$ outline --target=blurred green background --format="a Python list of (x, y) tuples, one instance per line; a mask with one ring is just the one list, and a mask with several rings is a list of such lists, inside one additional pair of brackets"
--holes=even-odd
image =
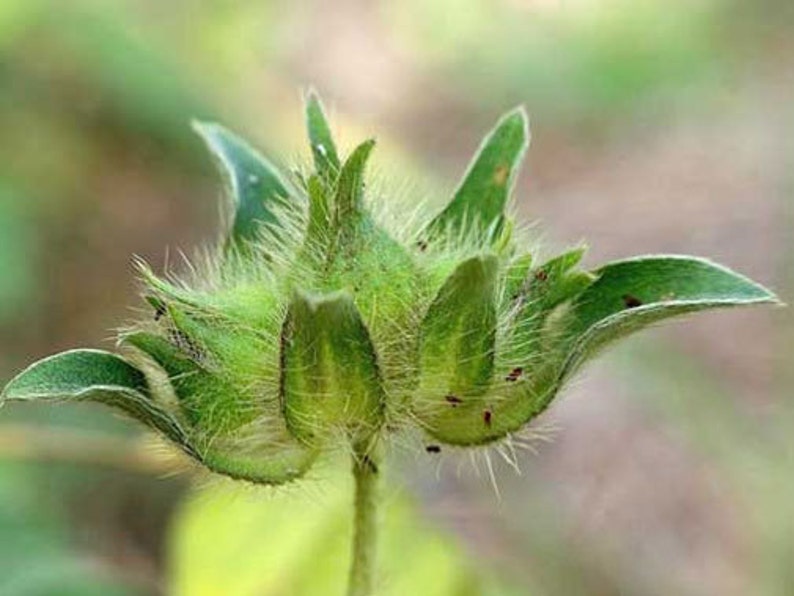
[[(637, 253), (678, 252), (710, 256), (774, 288), (787, 301), (794, 293), (794, 4), (789, 0), (463, 0), (339, 1), (153, 0), (1, 0), (0, 22), (0, 381), (37, 357), (73, 346), (111, 347), (112, 331), (140, 306), (130, 258), (139, 254), (158, 268), (216, 237), (220, 185), (208, 157), (188, 126), (191, 118), (218, 119), (289, 161), (308, 159), (302, 144), (300, 92), (310, 84), (320, 89), (346, 148), (355, 135), (378, 134), (376, 170), (407, 196), (434, 188), (450, 191), (481, 136), (502, 111), (525, 102), (533, 123), (533, 143), (517, 189), (518, 209), (552, 247), (588, 239), (590, 264)], [(519, 456), (521, 475), (495, 460), (499, 496), (481, 465), (404, 449), (395, 454), (390, 481), (384, 594), (670, 595), (794, 595), (794, 314), (789, 308), (718, 313), (644, 334), (603, 358), (536, 424)], [(164, 474), (150, 462), (158, 459), (131, 424), (97, 407), (5, 407), (0, 418), (0, 595), (183, 595), (340, 594), (347, 564), (348, 493), (333, 471), (287, 493), (236, 489), (205, 477)]]

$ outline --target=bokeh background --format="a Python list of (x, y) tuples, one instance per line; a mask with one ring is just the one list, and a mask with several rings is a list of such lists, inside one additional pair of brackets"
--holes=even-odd
[[(112, 347), (112, 331), (140, 306), (130, 255), (179, 269), (179, 253), (215, 239), (220, 186), (210, 161), (188, 124), (192, 117), (221, 120), (275, 155), (302, 161), (301, 92), (311, 83), (322, 93), (344, 147), (359, 135), (377, 134), (376, 171), (405, 195), (450, 192), (481, 137), (502, 111), (523, 102), (532, 116), (533, 142), (517, 188), (518, 211), (536, 223), (545, 245), (561, 247), (586, 238), (591, 247), (587, 264), (639, 253), (674, 252), (708, 255), (772, 287), (787, 301), (794, 295), (794, 7), (790, 0), (402, 0), (398, 1), (246, 0), (1, 0), (0, 5), (0, 381), (37, 357), (73, 346)], [(388, 584), (394, 593), (441, 594), (784, 596), (794, 593), (794, 313), (791, 309), (719, 312), (649, 332), (619, 347), (586, 371), (534, 428), (531, 450), (519, 453), (521, 475), (496, 460), (497, 493), (483, 467), (417, 453), (396, 453), (391, 481), (395, 567)], [(0, 595), (335, 594), (347, 566), (345, 494), (316, 482), (296, 496), (251, 491), (235, 495), (223, 482), (164, 473), (135, 427), (100, 407), (8, 407), (0, 415)]]

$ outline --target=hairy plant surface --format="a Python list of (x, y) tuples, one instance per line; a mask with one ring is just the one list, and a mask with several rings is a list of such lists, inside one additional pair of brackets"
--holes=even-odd
[(535, 262), (506, 207), (529, 140), (526, 113), (520, 108), (505, 115), (483, 141), (450, 202), (433, 219), (417, 224), (374, 215), (387, 210), (370, 203), (364, 176), (375, 141), (366, 140), (343, 159), (338, 152), (318, 97), (307, 95), (306, 114), (314, 171), (286, 176), (238, 136), (215, 124), (195, 125), (225, 174), (232, 222), (218, 247), (188, 280), (164, 279), (139, 264), (154, 317), (120, 333), (124, 356), (88, 349), (66, 351), (33, 364), (5, 386), (1, 400), (89, 400), (111, 405), (147, 425), (212, 471), (256, 483), (279, 484), (302, 476), (323, 451), (345, 447), (367, 459), (378, 441), (409, 426), (419, 427), (435, 450), (441, 445), (476, 446), (506, 439), (543, 411), (582, 364), (611, 342), (665, 318), (708, 309), (777, 301), (769, 290), (726, 268), (701, 258), (665, 255), (645, 256), (609, 263), (589, 272), (578, 267), (585, 249), (581, 246), (544, 262)]

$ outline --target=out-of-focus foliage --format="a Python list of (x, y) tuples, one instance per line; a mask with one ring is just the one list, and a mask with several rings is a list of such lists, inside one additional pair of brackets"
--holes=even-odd
[[(171, 592), (176, 596), (261, 596), (284, 594), (307, 596), (318, 594), (341, 595), (345, 594), (352, 534), (351, 482), (335, 478), (325, 478), (320, 486), (289, 488), (277, 493), (242, 488), (224, 483), (196, 492), (183, 506), (175, 518), (171, 554)], [(434, 529), (431, 521), (423, 519), (406, 495), (393, 490), (387, 497), (381, 521), (379, 596), (418, 594), (429, 596), (471, 596), (483, 594), (504, 596), (518, 594), (483, 573), (451, 538)]]
[(125, 587), (94, 561), (70, 548), (67, 528), (68, 518), (55, 508), (50, 509), (44, 508), (36, 493), (38, 489), (29, 472), (24, 466), (5, 464), (0, 466), (0, 572), (0, 593), (15, 596), (61, 594), (71, 596), (125, 596), (140, 593)]
[(585, 118), (592, 124), (604, 125), (604, 116), (616, 115), (655, 95), (702, 82), (724, 66), (722, 54), (715, 52), (715, 21), (721, 14), (711, 0), (682, 3), (644, 2), (614, 0), (602, 2), (578, 1), (570, 2), (567, 10), (559, 10), (555, 2), (496, 3), (485, 0), (427, 2), (413, 0), (390, 4), (389, 15), (395, 18), (406, 38), (406, 45), (456, 80), (462, 87), (476, 93), (479, 101), (499, 102), (520, 92), (532, 105), (545, 107), (549, 114), (572, 125)]
[(25, 198), (7, 188), (0, 188), (0, 272), (0, 324), (8, 322), (20, 309), (25, 302), (34, 298), (37, 287), (37, 281), (34, 270), (36, 243), (31, 222), (25, 215), (21, 205)]

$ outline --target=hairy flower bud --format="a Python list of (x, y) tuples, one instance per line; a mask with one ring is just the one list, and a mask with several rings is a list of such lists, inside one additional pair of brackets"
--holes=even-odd
[(585, 249), (577, 248), (539, 264), (525, 248), (506, 208), (529, 137), (526, 113), (520, 108), (505, 115), (483, 142), (450, 202), (428, 223), (406, 231), (404, 224), (375, 216), (365, 187), (366, 167), (375, 144), (370, 139), (341, 160), (317, 96), (309, 94), (305, 111), (315, 171), (290, 180), (243, 140), (216, 124), (195, 125), (224, 172), (233, 211), (230, 229), (208, 264), (188, 283), (162, 279), (142, 264), (147, 299), (155, 310), (155, 317), (121, 334), (121, 343), (131, 349), (128, 358), (93, 350), (68, 351), (36, 363), (9, 383), (2, 395), (7, 400), (75, 398), (104, 402), (147, 424), (214, 472), (261, 483), (279, 484), (302, 475), (322, 451), (345, 446), (361, 451), (389, 434), (417, 424), (434, 445), (476, 446), (498, 441), (519, 430), (547, 407), (566, 380), (591, 356), (616, 339), (668, 317), (711, 308), (777, 301), (771, 291), (704, 258), (655, 255), (610, 263), (590, 272), (578, 268)]

